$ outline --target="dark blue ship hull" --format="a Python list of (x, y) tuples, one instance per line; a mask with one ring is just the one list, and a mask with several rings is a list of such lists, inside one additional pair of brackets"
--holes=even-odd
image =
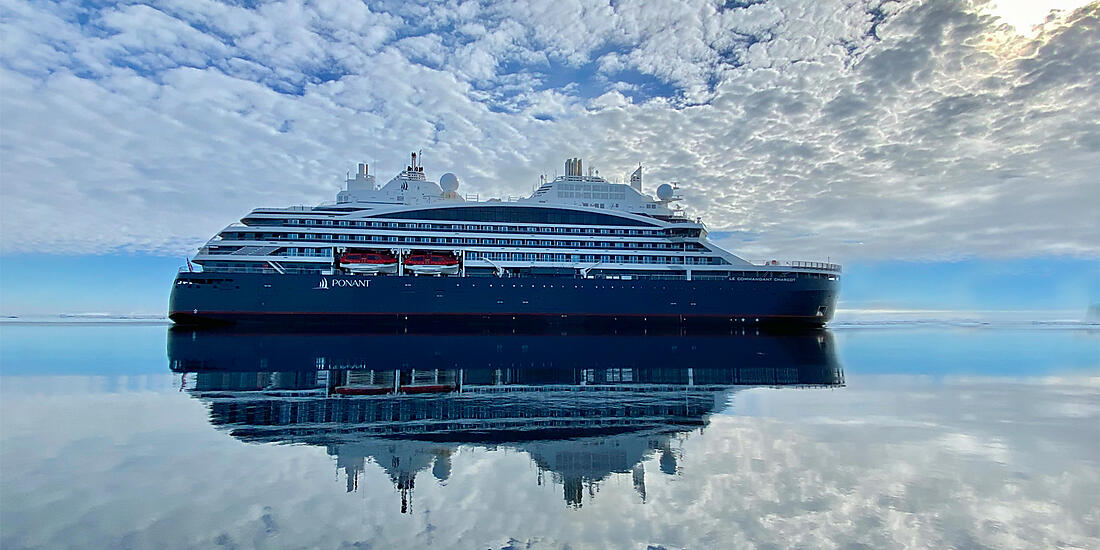
[(588, 279), (553, 276), (512, 277), (439, 277), (221, 273), (179, 273), (172, 290), (168, 316), (179, 324), (250, 323), (373, 325), (420, 323), (516, 323), (587, 324), (591, 323), (708, 325), (779, 324), (822, 326), (834, 315), (838, 280), (798, 273), (713, 280)]
[[(687, 368), (694, 369), (693, 384), (835, 384), (844, 382), (831, 334), (826, 330), (750, 330), (743, 334), (685, 334), (681, 331), (568, 332), (556, 330), (534, 331), (458, 331), (442, 334), (436, 332), (343, 330), (326, 327), (316, 330), (273, 327), (198, 327), (174, 326), (168, 331), (167, 346), (170, 369), (176, 372), (315, 372), (321, 364), (325, 369), (431, 370), (465, 369), (472, 383), (492, 383), (485, 371), (510, 368), (509, 383), (538, 384), (577, 384), (573, 371), (581, 369), (634, 369), (632, 383), (688, 384)], [(243, 379), (247, 384), (266, 384), (263, 377), (250, 376)], [(304, 376), (302, 382), (312, 386), (317, 377)]]

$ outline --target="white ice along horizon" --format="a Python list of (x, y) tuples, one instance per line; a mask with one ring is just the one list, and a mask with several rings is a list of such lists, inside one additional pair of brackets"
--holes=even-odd
[(237, 272), (396, 275), (496, 275), (523, 272), (579, 275), (583, 277), (700, 279), (705, 278), (756, 280), (790, 276), (795, 272), (836, 279), (841, 266), (822, 262), (777, 262), (751, 263), (710, 242), (702, 219), (689, 219), (675, 202), (681, 200), (676, 182), (658, 185), (655, 197), (643, 193), (642, 166), (626, 177), (630, 184), (609, 182), (590, 165), (586, 173), (581, 158), (566, 159), (565, 173), (550, 180), (541, 175), (539, 185), (529, 197), (481, 200), (475, 195), (460, 196), (458, 176), (448, 171), (437, 182), (427, 178), (422, 153), (412, 153), (405, 169), (381, 186), (365, 162), (359, 164), (333, 202), (284, 208), (258, 208), (208, 241), (193, 259), (206, 271)]

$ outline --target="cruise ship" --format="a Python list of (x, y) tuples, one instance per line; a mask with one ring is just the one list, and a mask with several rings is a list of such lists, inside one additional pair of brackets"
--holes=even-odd
[(709, 242), (703, 221), (689, 218), (678, 204), (680, 187), (672, 182), (659, 185), (652, 196), (643, 191), (641, 166), (630, 175), (626, 184), (608, 181), (577, 158), (567, 159), (563, 176), (543, 177), (530, 197), (482, 200), (474, 195), (460, 195), (457, 175), (445, 172), (437, 182), (428, 179), (421, 158), (414, 152), (406, 168), (381, 187), (363, 162), (330, 204), (256, 209), (209, 240), (175, 278), (168, 314), (177, 324), (262, 323), (389, 325), (421, 322), (458, 323), (593, 323), (742, 325), (767, 324), (824, 325), (834, 313), (841, 267), (830, 263), (799, 261), (749, 262)]

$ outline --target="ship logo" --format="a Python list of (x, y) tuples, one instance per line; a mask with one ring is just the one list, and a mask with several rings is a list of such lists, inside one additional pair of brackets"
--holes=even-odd
[(368, 288), (370, 281), (358, 279), (342, 279), (334, 278), (330, 280), (326, 278), (321, 278), (318, 284), (314, 289), (319, 290), (328, 290), (331, 288), (347, 287), (348, 288)]

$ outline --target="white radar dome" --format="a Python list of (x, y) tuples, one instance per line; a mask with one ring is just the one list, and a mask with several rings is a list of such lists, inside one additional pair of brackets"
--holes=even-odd
[(670, 200), (673, 196), (674, 190), (672, 186), (668, 184), (661, 184), (657, 189), (657, 196), (660, 200), (665, 201)]
[(452, 193), (458, 190), (459, 184), (459, 180), (455, 174), (451, 173), (444, 173), (440, 179), (440, 186), (444, 192)]

